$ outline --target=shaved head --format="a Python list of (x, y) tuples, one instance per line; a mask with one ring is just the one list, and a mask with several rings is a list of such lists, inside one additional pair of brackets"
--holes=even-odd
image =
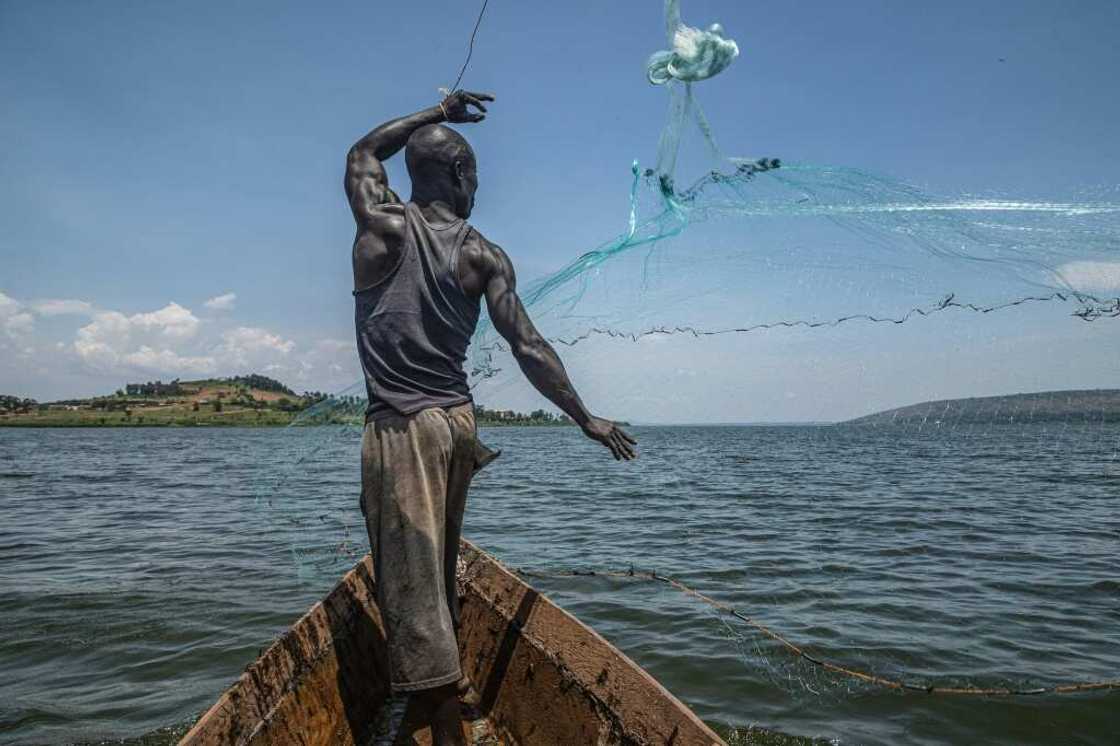
[(442, 172), (447, 173), (457, 161), (475, 166), (475, 158), (473, 150), (463, 136), (451, 128), (438, 124), (433, 124), (418, 128), (407, 140), (405, 156), (408, 172), (414, 183)]
[(415, 130), (407, 140), (405, 153), (407, 169), (413, 185), (412, 201), (422, 204), (438, 201), (446, 203), (462, 218), (469, 217), (474, 205), (474, 197), (477, 186), (477, 168), (474, 152), (463, 136), (451, 128), (437, 124), (423, 126)]

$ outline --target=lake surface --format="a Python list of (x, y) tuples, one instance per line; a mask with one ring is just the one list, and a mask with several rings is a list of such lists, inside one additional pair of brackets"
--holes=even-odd
[[(1120, 692), (1007, 698), (906, 695), (831, 674), (795, 658), (744, 624), (657, 583), (559, 575), (565, 569), (656, 569), (732, 605), (823, 658), (873, 673), (933, 685), (1036, 686), (1120, 678), (1120, 425), (962, 427), (958, 428), (635, 427), (643, 457), (621, 465), (569, 427), (484, 429), (484, 439), (505, 453), (476, 480), (468, 510), (467, 536), (511, 566), (544, 572), (533, 583), (621, 648), (720, 731), (753, 726), (845, 744), (1036, 743), (1117, 743), (1120, 739)], [(172, 743), (258, 653), (326, 591), (365, 541), (357, 513), (358, 434), (344, 428), (198, 429), (0, 430), (0, 744)]]

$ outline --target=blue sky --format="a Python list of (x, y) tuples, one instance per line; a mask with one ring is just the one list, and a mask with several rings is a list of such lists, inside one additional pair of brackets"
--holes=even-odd
[[(45, 399), (105, 392), (127, 380), (268, 370), (299, 388), (336, 389), (356, 379), (348, 255), (354, 229), (340, 188), (344, 154), (354, 139), (385, 119), (432, 104), (459, 67), (477, 8), (474, 3), (42, 3), (0, 2), (0, 137), (0, 322), (0, 391)], [(899, 177), (941, 193), (979, 193), (1059, 200), (1118, 183), (1120, 100), (1115, 94), (1120, 6), (1109, 2), (780, 3), (694, 0), (683, 5), (685, 21), (700, 26), (719, 20), (743, 50), (730, 70), (702, 85), (703, 104), (723, 147), (730, 152), (850, 165)], [(525, 280), (560, 266), (623, 227), (631, 159), (652, 160), (665, 109), (665, 91), (644, 83), (643, 62), (664, 44), (660, 2), (515, 3), (492, 0), (464, 86), (497, 93), (488, 121), (465, 130), (479, 154), (481, 185), (473, 223), (510, 252)], [(1052, 332), (1095, 365), (1061, 367), (1028, 350), (1006, 380), (992, 361), (978, 373), (951, 373), (925, 365), (923, 384), (850, 396), (841, 406), (787, 404), (814, 398), (812, 377), (764, 405), (719, 395), (719, 374), (711, 375), (708, 396), (677, 407), (644, 395), (618, 413), (634, 420), (791, 419), (844, 414), (936, 394), (957, 395), (1008, 387), (1106, 385), (1117, 380), (1115, 327), (1070, 331)], [(876, 349), (899, 366), (913, 365), (913, 341), (899, 339)], [(668, 353), (677, 372), (698, 351), (674, 340)], [(1013, 346), (1014, 326), (998, 325), (986, 339)], [(403, 164), (395, 162), (389, 176), (407, 194)], [(611, 387), (587, 381), (592, 397), (610, 397)], [(852, 351), (836, 365), (850, 370), (863, 364)], [(513, 404), (540, 404), (528, 394), (518, 394)], [(582, 374), (596, 376), (602, 369), (588, 362)]]

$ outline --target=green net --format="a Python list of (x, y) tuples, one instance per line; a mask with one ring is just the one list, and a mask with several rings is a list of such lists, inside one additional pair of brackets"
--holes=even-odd
[[(702, 81), (727, 69), (739, 49), (716, 25), (703, 32), (683, 26), (673, 1), (667, 4), (669, 48), (652, 56), (646, 76), (666, 91), (668, 110), (657, 153), (630, 165), (627, 211), (618, 214), (619, 233), (520, 288), (523, 300), (541, 332), (559, 349), (573, 380), (592, 408), (617, 418), (660, 421), (837, 423), (904, 404), (940, 400), (842, 428), (641, 429), (642, 458), (624, 477), (606, 473), (599, 453), (571, 433), (573, 459), (555, 455), (558, 435), (484, 433), (508, 454), (477, 479), (467, 532), (507, 562), (534, 570), (546, 592), (623, 638), (639, 623), (682, 634), (722, 663), (726, 686), (756, 698), (775, 689), (830, 706), (881, 686), (816, 666), (733, 619), (630, 581), (576, 574), (548, 580), (556, 569), (653, 568), (730, 603), (840, 666), (920, 687), (1026, 690), (1110, 679), (1115, 661), (1099, 651), (1114, 585), (1115, 491), (1120, 455), (1117, 397), (1093, 393), (964, 401), (957, 397), (1104, 386), (1118, 356), (1114, 321), (1120, 317), (1120, 201), (1115, 187), (1030, 198), (1012, 194), (934, 194), (906, 182), (852, 167), (805, 163), (781, 154), (724, 155), (701, 108)], [(324, 505), (301, 479), (298, 460), (262, 504), (291, 530), (295, 564), (324, 586), (367, 548), (357, 512), (356, 447), (364, 401), (357, 386), (310, 411), (302, 422), (348, 422), (303, 438), (304, 460), (337, 450), (355, 463), (349, 488)], [(476, 402), (530, 412), (542, 404), (485, 316), (473, 340), (468, 369)], [(1058, 576), (1071, 580), (1080, 601), (1059, 613), (1021, 620), (1016, 610), (1063, 603)], [(1009, 619), (1019, 626), (1013, 649), (999, 647)], [(977, 632), (976, 644), (961, 650), (960, 624)], [(952, 609), (930, 603), (951, 597)]]

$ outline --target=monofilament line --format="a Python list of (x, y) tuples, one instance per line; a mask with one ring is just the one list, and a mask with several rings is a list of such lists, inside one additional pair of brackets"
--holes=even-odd
[(470, 38), (467, 56), (462, 65), (454, 84), (450, 88), (446, 89), (448, 95), (457, 90), (471, 59), (476, 36), (486, 10), (488, 4), (488, 0), (484, 0), (473, 30)]

